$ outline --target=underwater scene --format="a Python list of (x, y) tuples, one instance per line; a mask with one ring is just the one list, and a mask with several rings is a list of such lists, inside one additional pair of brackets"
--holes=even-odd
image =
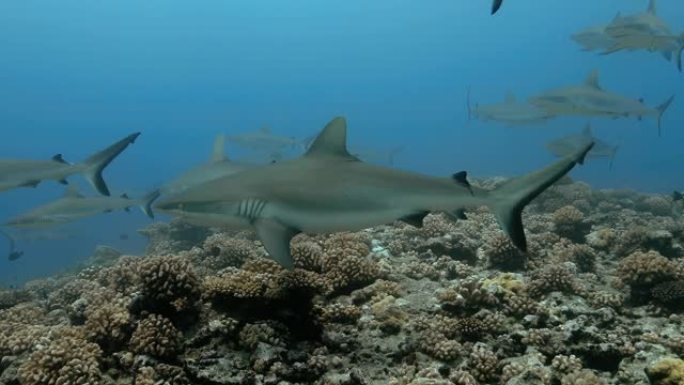
[(82, 1), (0, 1), (0, 351), (0, 385), (684, 385), (684, 70), (684, 4), (679, 0), (378, 0)]

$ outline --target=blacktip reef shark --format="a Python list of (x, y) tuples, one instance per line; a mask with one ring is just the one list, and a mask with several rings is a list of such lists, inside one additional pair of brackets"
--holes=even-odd
[(330, 122), (316, 138), (305, 154), (299, 158), (257, 167), (191, 188), (179, 194), (162, 199), (154, 208), (192, 223), (204, 226), (221, 226), (254, 229), (271, 257), (287, 268), (294, 267), (290, 251), (290, 239), (298, 233), (323, 233), (358, 230), (399, 220), (420, 226), (424, 217), (431, 212), (443, 212), (458, 218), (463, 217), (465, 209), (486, 205), (494, 212), (500, 225), (519, 249), (526, 250), (527, 246), (521, 218), (522, 210), (529, 202), (582, 161), (593, 144), (589, 143), (575, 153), (541, 170), (513, 179), (494, 190), (488, 191), (469, 185), (465, 172), (456, 173), (450, 178), (433, 177), (365, 163), (349, 153), (346, 144), (347, 129), (345, 118), (337, 117)]
[(591, 125), (587, 124), (581, 132), (565, 136), (551, 141), (546, 144), (546, 148), (557, 157), (564, 157), (570, 155), (580, 149), (589, 142), (595, 143), (591, 150), (587, 153), (586, 157), (590, 159), (593, 158), (607, 158), (610, 160), (609, 169), (612, 169), (615, 156), (619, 147), (610, 145), (594, 136), (592, 130)]
[(159, 192), (155, 190), (141, 199), (131, 199), (124, 194), (120, 197), (111, 197), (101, 196), (87, 197), (80, 194), (73, 185), (68, 187), (63, 197), (54, 201), (19, 215), (5, 222), (4, 226), (19, 228), (40, 228), (58, 225), (105, 212), (110, 212), (116, 210), (128, 210), (133, 206), (139, 206), (142, 212), (151, 218), (155, 218), (151, 206), (152, 202), (159, 196)]
[(66, 162), (60, 153), (48, 160), (0, 159), (0, 192), (20, 187), (35, 187), (44, 180), (54, 180), (64, 184), (68, 183), (66, 178), (74, 174), (82, 174), (85, 178), (100, 194), (108, 196), (110, 192), (102, 176), (103, 169), (124, 150), (137, 139), (140, 133), (134, 133), (109, 146), (105, 149), (92, 155), (82, 162), (73, 164)]
[(653, 116), (657, 119), (658, 134), (661, 135), (661, 123), (663, 115), (674, 99), (674, 94), (660, 105), (654, 108), (648, 107), (640, 100), (632, 99), (613, 92), (606, 91), (599, 85), (598, 72), (595, 70), (589, 74), (584, 83), (557, 88), (546, 91), (535, 97), (529, 99), (530, 103), (541, 108), (554, 115), (564, 115), (595, 116), (615, 118), (624, 117), (634, 117), (641, 118), (645, 116)]
[(477, 104), (473, 107), (471, 106), (470, 95), (470, 91), (468, 88), (467, 97), (468, 120), (474, 117), (483, 121), (495, 121), (510, 125), (524, 125), (540, 123), (545, 121), (554, 117), (554, 115), (541, 108), (529, 103), (519, 102), (513, 94), (509, 92), (506, 96), (503, 102), (484, 105)]
[(243, 163), (232, 161), (225, 155), (225, 135), (219, 133), (214, 141), (212, 152), (209, 162), (187, 170), (176, 178), (165, 184), (160, 189), (161, 195), (171, 194), (175, 194), (194, 186), (244, 170), (253, 166)]

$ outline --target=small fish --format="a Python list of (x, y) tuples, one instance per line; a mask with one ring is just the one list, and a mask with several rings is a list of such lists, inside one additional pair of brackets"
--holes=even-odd
[(658, 134), (661, 135), (661, 125), (662, 117), (674, 99), (674, 94), (660, 105), (654, 108), (648, 107), (640, 100), (632, 99), (612, 92), (606, 91), (599, 85), (598, 71), (594, 71), (589, 74), (584, 83), (576, 85), (572, 85), (549, 90), (537, 96), (530, 98), (530, 103), (545, 110), (550, 114), (571, 116), (576, 115), (589, 117), (594, 116), (615, 118), (624, 117), (636, 117), (653, 116), (657, 119)]
[(125, 194), (120, 197), (86, 197), (80, 194), (75, 187), (70, 186), (62, 198), (15, 217), (6, 222), (5, 226), (17, 228), (39, 228), (57, 225), (106, 212), (122, 209), (128, 211), (131, 206), (137, 205), (149, 218), (155, 218), (151, 206), (155, 199), (159, 198), (159, 191), (155, 190), (141, 199), (130, 199)]
[(593, 143), (588, 144), (576, 152), (540, 170), (514, 179), (489, 192), (468, 184), (464, 171), (447, 178), (440, 178), (368, 164), (349, 154), (346, 142), (346, 119), (339, 117), (332, 120), (321, 132), (305, 154), (299, 158), (254, 168), (199, 185), (163, 199), (155, 205), (156, 209), (200, 226), (219, 226), (255, 229), (258, 237), (271, 257), (287, 268), (294, 267), (290, 251), (290, 239), (298, 233), (324, 233), (356, 230), (400, 220), (414, 224), (422, 224), (422, 220), (429, 212), (444, 212), (456, 217), (462, 217), (465, 209), (486, 205), (493, 211), (500, 225), (519, 249), (525, 251), (527, 247), (521, 216), (524, 206), (583, 160)]
[(64, 184), (68, 183), (66, 178), (74, 174), (82, 174), (89, 183), (102, 195), (109, 196), (110, 192), (102, 176), (103, 169), (124, 150), (137, 139), (140, 133), (134, 133), (89, 157), (81, 163), (70, 164), (64, 160), (61, 154), (54, 155), (52, 160), (32, 160), (0, 159), (0, 192), (20, 187), (35, 187), (44, 180), (54, 180)]

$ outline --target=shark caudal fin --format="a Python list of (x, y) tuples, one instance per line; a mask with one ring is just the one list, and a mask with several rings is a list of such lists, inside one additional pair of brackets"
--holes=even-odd
[(102, 172), (105, 167), (131, 144), (136, 140), (140, 134), (139, 132), (130, 135), (119, 141), (111, 145), (105, 149), (91, 156), (77, 166), (82, 167), (82, 174), (86, 179), (100, 194), (108, 196), (111, 194), (102, 176)]
[(495, 215), (501, 227), (507, 234), (515, 246), (523, 252), (527, 251), (527, 244), (521, 217), (524, 207), (545, 190), (569, 172), (577, 163), (582, 164), (586, 155), (593, 146), (594, 142), (589, 142), (573, 154), (566, 157), (547, 167), (520, 177), (514, 178), (501, 186), (490, 192), (490, 201), (488, 205)]
[(657, 113), (657, 120), (658, 136), (661, 136), (662, 117), (667, 110), (674, 99), (675, 95), (671, 95), (668, 99), (658, 106), (656, 107)]
[(493, 0), (492, 4), (491, 13), (492, 15), (496, 13), (500, 8), (503, 2), (503, 0)]
[(155, 189), (155, 190), (151, 192), (144, 196), (141, 200), (140, 208), (143, 213), (151, 219), (154, 219), (154, 213), (152, 209), (152, 204), (153, 206), (154, 201), (160, 197), (161, 193), (159, 189)]

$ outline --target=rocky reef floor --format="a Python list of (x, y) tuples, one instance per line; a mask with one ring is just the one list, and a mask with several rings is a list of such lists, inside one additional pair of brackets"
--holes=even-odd
[(647, 195), (625, 190), (596, 190), (583, 183), (569, 182), (551, 187), (525, 210), (524, 219), (530, 250), (524, 254), (515, 249), (486, 210), (469, 211), (467, 220), (454, 222), (441, 215), (429, 215), (420, 229), (400, 222), (353, 233), (296, 236), (291, 245), (297, 268), (289, 272), (268, 258), (253, 234), (192, 227), (177, 221), (157, 223), (141, 231), (151, 240), (143, 256), (119, 255), (103, 247), (86, 265), (71, 274), (28, 282), (22, 289), (0, 291), (0, 385), (124, 384), (129, 385), (309, 384), (324, 385), (458, 385), (492, 384), (511, 385), (684, 385), (684, 224), (682, 203), (660, 195)]

